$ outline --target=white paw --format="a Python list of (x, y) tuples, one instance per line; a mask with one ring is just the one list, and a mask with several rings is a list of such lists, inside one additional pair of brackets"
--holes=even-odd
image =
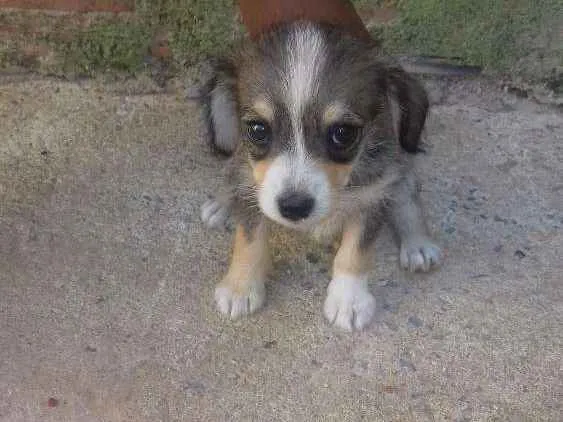
[(229, 316), (233, 319), (253, 313), (263, 305), (265, 297), (265, 286), (263, 282), (250, 283), (243, 291), (235, 291), (226, 284), (222, 284), (218, 285), (215, 291), (215, 298), (218, 309), (222, 314)]
[(366, 280), (350, 276), (337, 276), (329, 283), (327, 297), (324, 304), (324, 315), (332, 324), (349, 331), (363, 329), (371, 320), (375, 311), (375, 299), (369, 291)]
[(201, 218), (203, 222), (207, 227), (212, 228), (217, 228), (224, 227), (226, 222), (229, 217), (229, 211), (228, 207), (221, 202), (215, 199), (211, 199), (206, 201), (201, 208)]
[(411, 239), (408, 239), (402, 243), (400, 253), (400, 263), (402, 268), (412, 272), (421, 271), (425, 272), (438, 265), (439, 265), (441, 258), (441, 250), (433, 241), (426, 237), (416, 237)]

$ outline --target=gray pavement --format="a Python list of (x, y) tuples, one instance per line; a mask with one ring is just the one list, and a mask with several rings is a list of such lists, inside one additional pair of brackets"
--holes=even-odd
[(265, 308), (252, 317), (234, 322), (226, 320), (214, 310), (213, 289), (227, 266), (231, 235), (230, 231), (205, 231), (199, 219), (199, 205), (217, 188), (217, 174), (223, 163), (208, 153), (196, 104), (184, 101), (181, 88), (164, 93), (147, 93), (148, 85), (85, 83), (25, 79), (0, 82), (0, 420), (8, 422), (87, 421), (563, 421), (563, 261), (563, 117), (560, 111), (506, 94), (484, 80), (432, 86), (434, 104), (425, 136), (426, 152), (418, 159), (432, 231), (447, 254), (442, 268), (427, 275), (409, 274), (399, 269), (397, 251), (387, 230), (378, 240), (377, 269), (370, 284), (378, 302), (376, 321), (364, 332), (350, 334), (329, 326), (322, 317), (322, 305), (329, 276), (331, 251), (283, 231), (274, 236), (275, 263)]

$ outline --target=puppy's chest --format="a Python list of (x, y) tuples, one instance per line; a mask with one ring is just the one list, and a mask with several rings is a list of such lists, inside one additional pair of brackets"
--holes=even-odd
[(335, 241), (342, 233), (343, 228), (344, 224), (344, 220), (343, 216), (339, 213), (335, 213), (318, 224), (311, 229), (309, 233), (314, 239), (320, 243), (328, 245)]

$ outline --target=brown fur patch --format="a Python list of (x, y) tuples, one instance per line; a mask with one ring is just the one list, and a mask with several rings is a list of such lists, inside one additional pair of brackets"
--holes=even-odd
[(272, 105), (266, 100), (260, 99), (253, 103), (252, 110), (259, 116), (264, 119), (268, 122), (272, 122), (274, 119), (274, 109)]
[(266, 174), (272, 163), (272, 161), (270, 160), (262, 160), (252, 164), (253, 172), (253, 176), (255, 183), (259, 186), (261, 186), (264, 180)]
[(328, 126), (341, 118), (344, 113), (344, 108), (342, 104), (336, 103), (332, 103), (324, 109), (323, 118), (323, 123)]
[(350, 122), (354, 122), (359, 125), (363, 124), (360, 117), (356, 115), (349, 107), (342, 103), (337, 102), (333, 102), (326, 107), (323, 113), (323, 124), (326, 126), (345, 120)]
[(350, 174), (353, 168), (351, 164), (326, 163), (322, 163), (320, 166), (326, 175), (330, 182), (333, 188), (339, 188), (345, 186), (348, 182)]
[(334, 259), (333, 268), (333, 276), (337, 274), (342, 274), (360, 276), (365, 274), (369, 271), (373, 264), (373, 248), (362, 249), (360, 245), (360, 241), (363, 229), (361, 223), (354, 222), (346, 225), (343, 231), (342, 238), (340, 246)]
[(221, 284), (228, 285), (233, 292), (242, 294), (246, 292), (249, 285), (258, 281), (265, 281), (270, 265), (270, 260), (267, 239), (267, 233), (266, 224), (263, 222), (253, 229), (252, 233), (247, 233), (242, 225), (237, 225), (230, 266), (227, 274)]

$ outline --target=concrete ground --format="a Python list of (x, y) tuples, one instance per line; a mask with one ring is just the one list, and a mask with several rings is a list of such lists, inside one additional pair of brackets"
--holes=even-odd
[(213, 287), (227, 267), (231, 232), (203, 230), (198, 208), (217, 185), (216, 175), (223, 163), (208, 153), (196, 105), (185, 101), (180, 89), (166, 93), (146, 93), (146, 87), (22, 79), (0, 81), (0, 420), (10, 422), (107, 421), (563, 421), (563, 263), (563, 117), (561, 112), (502, 92), (489, 82), (432, 83), (434, 105), (425, 137), (426, 153), (418, 158), (432, 230), (447, 255), (442, 269), (426, 275), (408, 274), (398, 268), (396, 249), (387, 230), (381, 235), (372, 287), (379, 304), (375, 322), (364, 332), (349, 334), (328, 326), (321, 310), (329, 275), (330, 252), (282, 232), (275, 239), (275, 268), (265, 308), (254, 316), (233, 323), (214, 311)]

